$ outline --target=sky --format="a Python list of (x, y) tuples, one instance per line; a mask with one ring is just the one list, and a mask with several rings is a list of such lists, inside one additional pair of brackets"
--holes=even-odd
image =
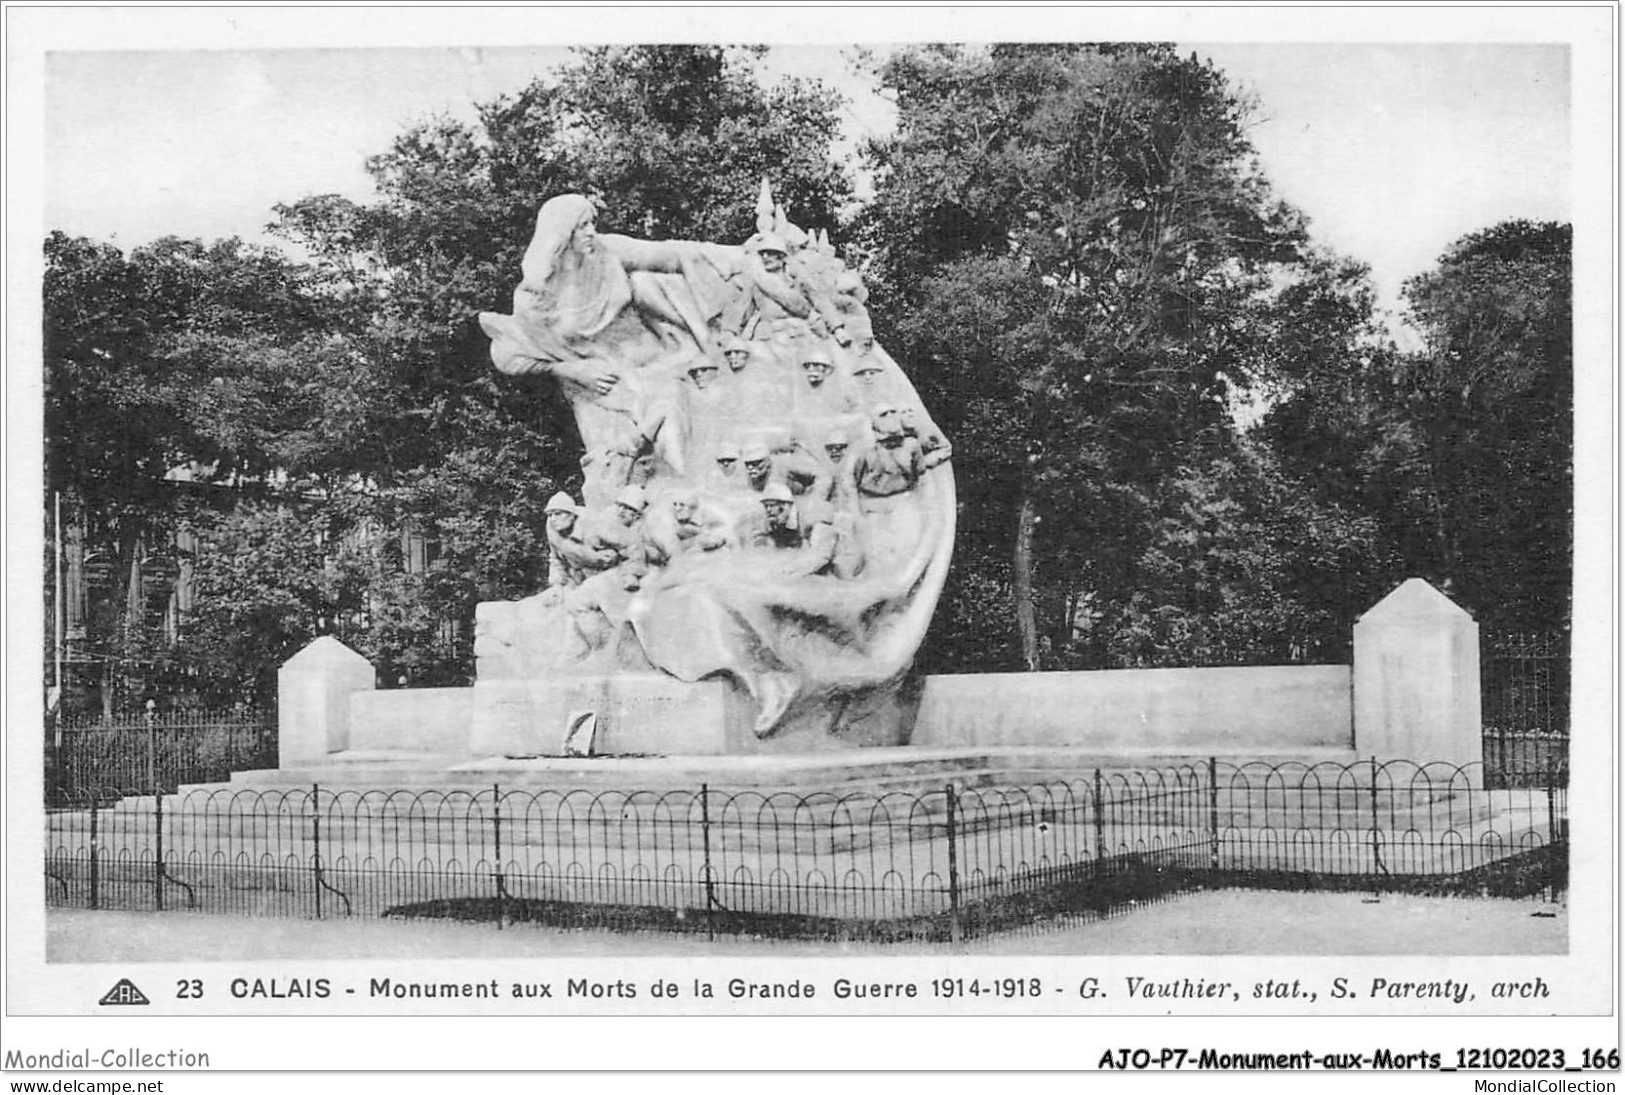
[[(437, 113), (472, 120), (476, 104), (516, 90), (568, 57), (563, 47), (467, 46), (166, 50), (161, 36), (132, 51), (105, 37), (94, 48), (50, 51), (44, 58), (43, 227), (134, 246), (162, 235), (262, 238), (276, 203), (331, 191), (364, 200), (372, 193), (363, 165), (407, 125)], [(1370, 265), (1384, 306), (1397, 308), (1402, 281), (1428, 269), (1453, 239), (1507, 218), (1571, 220), (1571, 49), (1559, 42), (1517, 44), (1505, 41), (1241, 42), (1183, 39), (1179, 44), (1210, 58), (1258, 104), (1251, 136), (1278, 194), (1307, 213), (1315, 241)], [(817, 76), (837, 85), (850, 99), (846, 120), (850, 143), (890, 127), (891, 107), (846, 64), (838, 43), (811, 42), (771, 50), (765, 72)], [(1238, 28), (1210, 21), (1181, 24), (1191, 31)]]

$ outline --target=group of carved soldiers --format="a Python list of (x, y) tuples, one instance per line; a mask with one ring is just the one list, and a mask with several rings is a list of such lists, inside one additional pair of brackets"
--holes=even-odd
[(824, 438), (821, 453), (782, 432), (775, 440), (719, 443), (703, 491), (681, 485), (658, 494), (653, 503), (643, 483), (623, 486), (611, 505), (591, 514), (562, 491), (546, 504), (550, 588), (565, 590), (583, 585), (594, 576), (613, 572), (619, 588), (637, 590), (651, 569), (666, 566), (684, 554), (746, 547), (798, 552), (796, 561), (786, 560), (790, 573), (850, 578), (862, 570), (863, 556), (857, 522), (861, 497), (884, 498), (912, 489), (924, 472), (950, 458), (948, 443), (934, 434), (921, 438), (909, 410), (888, 404), (877, 408), (871, 421), (874, 443), (855, 446), (847, 429), (832, 429)]
[[(681, 397), (645, 408), (629, 445), (590, 497), (614, 500), (590, 511), (562, 492), (547, 503), (548, 598), (565, 605), (584, 649), (593, 650), (625, 617), (631, 594), (655, 582), (683, 556), (746, 549), (773, 560), (773, 574), (851, 579), (864, 569), (862, 498), (887, 499), (913, 489), (926, 471), (950, 459), (952, 449), (933, 427), (920, 431), (912, 406), (894, 404), (868, 321), (862, 284), (816, 235), (791, 259), (781, 237), (764, 230), (746, 246), (754, 259), (732, 304), (719, 318), (721, 363), (713, 352), (687, 361)], [(657, 453), (672, 469), (678, 482), (663, 489), (655, 471)], [(713, 462), (701, 468), (690, 462), (708, 454)]]

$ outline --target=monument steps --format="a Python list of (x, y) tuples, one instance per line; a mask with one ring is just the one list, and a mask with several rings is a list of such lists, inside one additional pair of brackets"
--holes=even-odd
[[(574, 862), (651, 863), (698, 872), (707, 840), (720, 870), (743, 867), (760, 877), (787, 863), (862, 866), (848, 857), (888, 853), (946, 863), (948, 824), (943, 796), (886, 806), (871, 799), (817, 801), (768, 797), (741, 805), (711, 799), (708, 832), (703, 835), (698, 797), (683, 795), (660, 802), (650, 798), (578, 804), (578, 809), (529, 811), (513, 803), (503, 810), (502, 859), (562, 869)], [(962, 866), (972, 874), (985, 862), (1090, 858), (1099, 845), (1109, 855), (1186, 847), (1205, 855), (1214, 825), (1226, 859), (1273, 861), (1279, 856), (1357, 857), (1367, 854), (1371, 825), (1367, 810), (1298, 810), (1280, 801), (1268, 817), (1234, 804), (1210, 813), (1203, 788), (1179, 802), (1109, 810), (1099, 819), (1088, 800), (1054, 803), (997, 795), (981, 810), (974, 793), (961, 799), (956, 821)], [(398, 815), (370, 797), (366, 809), (323, 809), (320, 838), (334, 869), (411, 869), (414, 865), (483, 862), (496, 851), (493, 810), (443, 815), (432, 803), (419, 814), (407, 802)], [(1545, 808), (1494, 791), (1470, 811), (1438, 802), (1407, 811), (1382, 811), (1380, 843), (1396, 865), (1407, 857), (1425, 859), (1447, 845), (1470, 859), (1476, 847), (1497, 857), (1547, 840)], [(288, 857), (302, 855), (313, 838), (307, 800), (291, 798), (285, 811), (188, 810), (184, 816), (164, 811), (172, 853), (188, 858), (227, 852), (244, 868), (283, 867)], [(121, 821), (102, 816), (104, 841), (120, 831), (145, 831), (153, 819), (150, 797)], [(53, 822), (56, 831), (86, 830), (88, 818), (83, 814)], [(1440, 844), (1445, 829), (1456, 835)]]
[[(373, 750), (334, 754), (325, 764), (238, 773), (227, 783), (188, 786), (164, 799), (165, 811), (243, 812), (229, 805), (235, 795), (296, 795), (288, 812), (305, 809), (310, 790), (351, 799), (361, 793), (487, 795), (494, 786), (506, 793), (545, 793), (578, 807), (595, 796), (623, 793), (652, 806), (660, 797), (682, 804), (708, 786), (716, 822), (724, 825), (723, 802), (734, 797), (736, 811), (771, 801), (782, 808), (804, 799), (807, 818), (827, 817), (842, 798), (867, 801), (908, 795), (908, 816), (928, 823), (945, 822), (946, 798), (937, 792), (953, 783), (965, 825), (979, 812), (1039, 814), (1091, 809), (1096, 771), (1109, 809), (1135, 821), (1185, 827), (1257, 828), (1261, 822), (1284, 829), (1359, 829), (1372, 825), (1371, 784), (1363, 766), (1346, 750), (1185, 754), (1148, 749), (1102, 755), (1096, 751), (1005, 747), (990, 749), (869, 749), (796, 756), (463, 758)], [(1508, 805), (1464, 782), (1382, 785), (1376, 799), (1377, 820), (1385, 830), (1471, 828)], [(150, 795), (121, 800), (115, 813), (150, 813), (156, 807)], [(1218, 803), (1212, 802), (1206, 790), (1208, 756), (1220, 761)]]
[[(1483, 792), (1465, 784), (1380, 782), (1373, 816), (1369, 768), (1346, 754), (1219, 754), (1219, 794), (1210, 792), (1206, 759), (1147, 750), (1104, 756), (1085, 750), (1006, 749), (869, 750), (796, 757), (632, 757), (454, 760), (417, 754), (355, 753), (293, 771), (240, 773), (229, 783), (197, 785), (163, 798), (167, 853), (190, 859), (228, 851), (252, 879), (281, 879), (288, 857), (302, 855), (318, 834), (332, 871), (400, 873), (458, 863), (477, 872), (497, 847), (490, 788), (502, 789), (501, 860), (542, 882), (556, 874), (651, 864), (656, 874), (697, 878), (709, 852), (721, 876), (766, 879), (788, 864), (834, 879), (896, 861), (939, 865), (948, 861), (948, 799), (939, 789), (953, 782), (961, 871), (970, 879), (998, 864), (1081, 862), (1096, 857), (1175, 848), (1207, 858), (1214, 829), (1223, 862), (1238, 865), (1336, 862), (1336, 871), (1356, 870), (1371, 854), (1374, 825), (1386, 864), (1398, 871), (1455, 847), (1461, 856), (1509, 854), (1546, 831), (1547, 805), (1541, 792)], [(103, 834), (150, 832), (158, 799), (142, 795), (100, 813)], [(53, 818), (56, 830), (86, 830), (91, 819), (83, 812)], [(697, 791), (703, 782), (712, 792), (702, 805)], [(1102, 791), (1100, 808), (1094, 794), (1097, 767)]]
[(951, 780), (958, 788), (1007, 787), (1062, 781), (1092, 781), (1095, 770), (1119, 782), (1141, 773), (1205, 769), (1210, 756), (1227, 766), (1269, 766), (1351, 765), (1358, 759), (1348, 750), (1335, 749), (1264, 752), (1257, 750), (1205, 750), (1200, 754), (1156, 748), (1104, 750), (1008, 746), (1004, 747), (875, 748), (786, 755), (534, 757), (473, 759), (378, 751), (335, 753), (322, 763), (236, 773), (229, 784), (208, 785), (210, 789), (307, 789), (315, 784), (326, 790), (487, 790), (496, 784), (505, 790), (697, 792), (703, 783), (714, 792), (869, 794), (900, 791), (918, 794), (941, 789)]

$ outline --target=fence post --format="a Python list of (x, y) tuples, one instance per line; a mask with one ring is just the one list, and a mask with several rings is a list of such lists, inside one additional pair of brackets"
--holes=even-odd
[(62, 734), (60, 713), (51, 717), (52, 729), (47, 743), (50, 753), (49, 770), (51, 774), (51, 786), (47, 789), (48, 803), (57, 804), (63, 802), (62, 743)]
[(162, 794), (156, 787), (153, 792), (154, 802), (155, 836), (155, 849), (153, 879), (156, 909), (160, 912), (164, 911), (163, 870), (163, 829)]
[(318, 920), (323, 919), (322, 896), (321, 855), (320, 827), (321, 823), (318, 805), (319, 785), (313, 782), (311, 800), (313, 845), (312, 865), (314, 882), (315, 915)]
[(1093, 775), (1094, 798), (1095, 804), (1094, 823), (1096, 854), (1096, 871), (1103, 870), (1107, 855), (1105, 837), (1105, 827), (1102, 772), (1099, 768), (1094, 768)]
[(957, 944), (961, 939), (960, 899), (958, 867), (956, 822), (957, 802), (954, 786), (950, 780), (945, 786), (947, 821), (946, 825), (948, 852), (950, 915), (950, 940)]
[(705, 914), (708, 940), (714, 939), (714, 912), (715, 904), (713, 872), (711, 858), (710, 831), (710, 822), (708, 802), (709, 792), (708, 783), (702, 783), (700, 794), (702, 817), (702, 844), (703, 852), (702, 877), (705, 905)]
[(98, 821), (99, 795), (93, 790), (90, 796), (89, 838), (90, 847), (89, 852), (90, 881), (89, 906), (92, 910), (99, 909), (99, 868)]
[(1218, 813), (1218, 794), (1216, 774), (1216, 757), (1210, 756), (1208, 763), (1209, 793), (1210, 864), (1210, 869), (1216, 872), (1220, 865), (1220, 843)]
[(1561, 862), (1566, 876), (1567, 864), (1567, 852), (1562, 850), (1560, 859), (1560, 844), (1564, 843), (1559, 836), (1555, 798), (1557, 781), (1555, 767), (1548, 755), (1546, 790), (1549, 838), (1547, 860), (1548, 888), (1548, 902), (1555, 902), (1557, 897), (1557, 887), (1559, 863)]
[(1373, 854), (1373, 878), (1387, 871), (1382, 861), (1379, 813), (1378, 761), (1374, 754), (1369, 760), (1371, 801), (1371, 843)]
[(493, 814), (495, 851), (494, 872), (497, 906), (497, 925), (499, 932), (505, 925), (505, 886), (503, 872), (501, 832), (500, 785), (493, 783)]
[(1554, 844), (1560, 841), (1555, 800), (1555, 794), (1558, 783), (1556, 776), (1556, 768), (1548, 755), (1546, 789), (1549, 841)]
[(155, 792), (158, 788), (156, 776), (156, 740), (155, 707), (154, 701), (148, 699), (145, 717), (147, 735), (147, 789)]

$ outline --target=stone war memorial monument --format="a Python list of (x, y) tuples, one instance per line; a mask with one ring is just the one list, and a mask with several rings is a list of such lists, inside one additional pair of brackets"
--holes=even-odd
[(1416, 578), (1366, 613), (1354, 631), (1354, 665), (1118, 670), (918, 677), (910, 673), (949, 569), (956, 521), (952, 449), (902, 370), (874, 337), (861, 278), (841, 260), (826, 234), (800, 229), (762, 181), (753, 235), (739, 243), (643, 239), (599, 232), (591, 201), (559, 194), (541, 205), (509, 309), (479, 315), (496, 370), (563, 390), (581, 436), (582, 497), (558, 491), (547, 503), (548, 585), (525, 599), (477, 606), (475, 683), (469, 688), (378, 690), (366, 659), (326, 636), (287, 662), (279, 675), (280, 773), (241, 773), (239, 780), (449, 785), (504, 780), (835, 787), (856, 782), (1013, 781), (1095, 766), (1121, 768), (1212, 759), (1345, 763), (1371, 757), (1469, 764), (1480, 761), (1477, 630), (1470, 616)]
[(563, 387), (582, 437), (583, 499), (556, 496), (549, 508), (550, 585), (527, 600), (478, 607), (474, 751), (507, 755), (556, 752), (568, 733), (573, 750), (594, 739), (618, 752), (754, 752), (902, 743), (902, 718), (895, 697), (931, 618), (948, 566), (954, 531), (954, 490), (949, 447), (901, 370), (872, 337), (862, 281), (840, 261), (826, 237), (800, 230), (774, 202), (765, 180), (756, 210), (758, 231), (741, 245), (643, 240), (597, 232), (593, 206), (580, 195), (555, 196), (541, 207), (510, 314), (481, 314), (495, 366), (506, 374), (550, 378)]

